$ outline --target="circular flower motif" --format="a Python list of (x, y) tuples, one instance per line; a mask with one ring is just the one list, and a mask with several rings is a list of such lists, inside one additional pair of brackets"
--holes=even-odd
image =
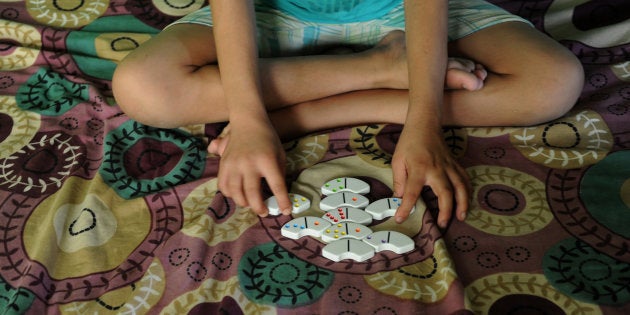
[[(104, 80), (111, 80), (115, 69), (118, 63), (130, 52), (144, 42), (151, 38), (151, 34), (132, 33), (103, 32), (100, 28), (96, 28), (91, 32), (89, 25), (84, 32), (72, 32), (67, 35), (65, 42), (70, 52), (73, 52), (72, 59), (76, 64), (80, 71), (87, 75)], [(110, 17), (104, 20), (98, 24), (107, 24), (133, 23), (128, 20)], [(101, 25), (102, 29), (108, 25)], [(99, 58), (93, 58), (94, 54)]]
[(127, 0), (125, 4), (126, 9), (138, 19), (150, 26), (156, 29), (161, 29), (174, 22), (180, 17), (192, 12), (200, 8), (207, 2), (202, 0), (154, 0), (150, 1), (142, 0)]
[(150, 313), (150, 309), (157, 304), (165, 289), (166, 283), (166, 275), (162, 265), (158, 259), (154, 260), (146, 271), (144, 276), (138, 281), (120, 288), (115, 289), (111, 289), (94, 300), (90, 301), (75, 301), (58, 306), (63, 314), (69, 314), (76, 313), (78, 309), (83, 313), (113, 315), (129, 312), (132, 313)]
[(603, 159), (612, 148), (614, 142), (613, 137), (606, 123), (598, 113), (590, 111), (583, 111), (572, 115), (568, 116), (541, 126), (516, 129), (510, 133), (510, 141), (523, 155), (532, 161), (553, 168), (568, 169), (577, 168), (594, 164)]
[(80, 0), (69, 0), (65, 1), (49, 0), (28, 0), (26, 3), (26, 8), (30, 16), (38, 22), (45, 25), (67, 28), (78, 28), (86, 25), (92, 22), (102, 15), (107, 9), (109, 5), (109, 0), (92, 0), (88, 1)]
[(82, 142), (75, 137), (60, 133), (38, 133), (29, 143), (11, 155), (0, 160), (0, 188), (10, 191), (19, 192), (31, 196), (39, 196), (56, 191), (69, 176), (81, 169), (85, 159), (85, 148)]
[[(152, 219), (145, 202), (141, 199), (128, 201), (121, 198), (97, 177), (89, 181), (76, 177), (70, 177), (59, 191), (42, 201), (33, 211), (24, 227), (23, 237), (26, 250), (30, 258), (44, 265), (52, 277), (56, 279), (73, 278), (114, 269), (127, 259), (132, 252), (136, 250), (149, 232)], [(41, 248), (53, 248), (57, 254), (53, 257), (50, 256), (48, 251)], [(41, 231), (50, 231), (52, 235), (44, 236)], [(105, 255), (109, 259), (100, 259)], [(66, 200), (76, 200), (71, 203)]]
[(627, 289), (630, 285), (630, 264), (616, 260), (597, 251), (582, 241), (571, 238), (562, 241), (550, 249), (543, 258), (543, 269), (546, 276), (556, 289), (577, 300), (588, 301), (594, 304), (617, 305), (624, 305), (630, 301), (630, 293)]
[(255, 247), (246, 252), (241, 259), (238, 268), (239, 279), (242, 291), (250, 300), (265, 304), (272, 304), (281, 307), (294, 307), (309, 304), (317, 300), (323, 294), (335, 278), (333, 273), (306, 262), (297, 258), (274, 243), (267, 243)]
[[(10, 44), (9, 49), (0, 52), (0, 69), (7, 71), (23, 69), (27, 68), (33, 65), (37, 59), (40, 51), (38, 48), (42, 46), (41, 34), (35, 27), (7, 20), (0, 20), (0, 43), (5, 43), (2, 45), (7, 45), (7, 43), (20, 43), (17, 45)], [(7, 14), (5, 10), (2, 14)]]
[(440, 239), (435, 241), (435, 249), (434, 254), (419, 262), (398, 268), (398, 270), (380, 272), (370, 275), (365, 275), (366, 282), (373, 288), (382, 293), (398, 297), (403, 299), (416, 300), (425, 303), (434, 303), (444, 298), (448, 292), (452, 283), (456, 278), (456, 273), (453, 267), (452, 261), (447, 251), (444, 241)]
[(87, 84), (81, 84), (70, 81), (65, 78), (60, 74), (44, 68), (42, 68), (29, 78), (26, 83), (21, 85), (17, 92), (16, 99), (19, 107), (25, 110), (33, 111), (43, 115), (54, 116), (60, 116), (80, 103), (89, 101), (89, 93)]
[(104, 162), (100, 172), (106, 182), (110, 184), (117, 193), (127, 199), (143, 196), (199, 178), (204, 170), (206, 151), (201, 145), (201, 141), (178, 130), (160, 129), (145, 126), (133, 121), (129, 120), (107, 135), (105, 141)]
[[(610, 154), (597, 164), (587, 168), (572, 170), (557, 170), (550, 172), (547, 181), (547, 190), (551, 209), (557, 220), (568, 232), (603, 253), (630, 264), (630, 234), (627, 227), (630, 222), (630, 168), (627, 161), (630, 157), (630, 151), (618, 151)], [(619, 134), (618, 139), (619, 143), (624, 143), (630, 134)]]
[(553, 216), (549, 210), (547, 203), (544, 184), (539, 180), (531, 175), (508, 168), (491, 166), (475, 166), (467, 169), (474, 191), (469, 213), (465, 223), (483, 232), (498, 235), (509, 236), (526, 235), (537, 231), (545, 227), (553, 220)]
[(582, 179), (580, 190), (580, 196), (584, 205), (595, 220), (612, 230), (626, 238), (630, 238), (630, 232), (627, 227), (630, 226), (630, 162), (630, 151), (620, 151), (608, 155), (605, 159), (586, 170)]
[(181, 232), (191, 237), (199, 238), (205, 241), (209, 246), (213, 246), (219, 243), (232, 241), (240, 238), (244, 231), (260, 222), (260, 218), (249, 209), (243, 209), (236, 206), (219, 192), (217, 186), (218, 179), (214, 178), (194, 188), (182, 203), (184, 217), (183, 218), (184, 223)]
[[(557, 314), (584, 314), (601, 315), (602, 311), (597, 306), (579, 301), (557, 291), (548, 283), (543, 275), (524, 273), (498, 273), (477, 279), (465, 288), (466, 294), (470, 301), (469, 305), (475, 314), (486, 314), (497, 315), (510, 314), (510, 312), (503, 312), (503, 310), (527, 310), (526, 315), (544, 305), (546, 311), (560, 309), (564, 311)], [(507, 304), (508, 300), (513, 302), (516, 298), (520, 299), (514, 304)]]
[(204, 0), (152, 0), (153, 5), (161, 12), (168, 15), (173, 16), (183, 16), (187, 14), (191, 13), (199, 9), (208, 2)]
[(25, 146), (33, 139), (40, 127), (41, 121), (39, 115), (28, 111), (24, 111), (18, 108), (14, 97), (8, 96), (0, 96), (0, 158), (6, 158)]

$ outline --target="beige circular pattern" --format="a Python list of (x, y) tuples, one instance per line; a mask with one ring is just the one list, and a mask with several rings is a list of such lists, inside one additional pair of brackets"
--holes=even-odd
[(172, 16), (183, 16), (187, 14), (191, 13), (201, 8), (207, 1), (203, 0), (152, 0), (152, 2), (157, 9), (163, 13)]
[[(69, 177), (60, 189), (41, 202), (33, 211), (24, 227), (23, 237), (25, 249), (30, 258), (45, 266), (51, 277), (57, 279), (72, 278), (112, 270), (124, 262), (144, 239), (151, 229), (151, 214), (145, 201), (141, 198), (130, 200), (123, 199), (103, 181), (98, 173), (92, 180), (75, 177)], [(89, 232), (88, 238), (101, 234), (107, 241), (101, 244), (88, 244), (81, 235)], [(83, 214), (80, 210), (93, 208), (99, 211), (93, 211), (93, 217), (77, 217), (72, 214)], [(70, 234), (60, 237), (57, 234), (56, 224), (65, 227), (63, 232)], [(65, 242), (78, 242), (84, 245), (58, 246), (58, 240)], [(112, 218), (102, 216), (102, 211), (108, 211)], [(91, 203), (96, 195), (101, 202), (95, 204)], [(107, 236), (109, 229), (114, 229), (113, 235)], [(69, 252), (62, 249), (69, 246), (73, 251)], [(112, 222), (117, 222), (118, 226), (111, 226)], [(49, 255), (51, 250), (55, 252), (54, 256)], [(70, 216), (63, 217), (64, 213)], [(67, 206), (70, 210), (64, 210)]]
[(96, 194), (88, 193), (81, 203), (68, 203), (60, 206), (55, 213), (53, 220), (53, 224), (56, 234), (57, 245), (63, 251), (67, 253), (73, 253), (88, 247), (100, 246), (106, 243), (113, 237), (118, 225), (116, 218), (107, 204)]
[(567, 314), (578, 315), (598, 315), (602, 314), (601, 309), (596, 305), (581, 302), (565, 295), (557, 290), (546, 280), (545, 276), (540, 274), (518, 273), (500, 273), (487, 276), (476, 280), (465, 288), (466, 297), (468, 298), (470, 310), (477, 314), (488, 314), (493, 304), (498, 300), (508, 295), (515, 295), (522, 294), (531, 295), (543, 298), (554, 303)]
[(238, 277), (237, 275), (224, 281), (213, 279), (206, 280), (197, 288), (181, 295), (173, 299), (170, 304), (166, 305), (160, 314), (171, 315), (188, 314), (194, 307), (202, 303), (213, 303), (220, 302), (224, 297), (229, 296), (233, 298), (239, 305), (242, 310), (247, 310), (247, 315), (266, 315), (277, 314), (276, 308), (272, 305), (257, 304), (253, 302), (244, 295), (240, 288)]
[(97, 19), (107, 10), (110, 0), (91, 0), (87, 1), (81, 0), (66, 0), (62, 1), (54, 0), (26, 0), (26, 8), (30, 16), (38, 22), (45, 25), (67, 28), (78, 28), (86, 25)]
[(199, 238), (205, 241), (209, 246), (213, 246), (219, 243), (232, 241), (238, 239), (244, 231), (259, 222), (259, 218), (250, 209), (237, 208), (232, 212), (234, 213), (219, 224), (212, 217), (208, 215), (208, 207), (212, 202), (216, 195), (218, 190), (218, 179), (215, 178), (196, 187), (186, 198), (182, 203), (183, 213), (183, 227), (181, 232), (189, 236)]
[(157, 258), (150, 265), (142, 278), (133, 284), (109, 291), (93, 301), (86, 301), (72, 302), (60, 305), (59, 307), (61, 314), (69, 315), (94, 314), (112, 315), (129, 314), (148, 314), (152, 306), (156, 305), (163, 293), (166, 285), (165, 272), (162, 265)]
[(0, 20), (0, 41), (16, 42), (20, 44), (12, 49), (8, 55), (0, 54), (0, 70), (4, 71), (8, 71), (24, 69), (33, 65), (39, 56), (42, 44), (41, 35), (35, 27), (28, 25), (22, 24), (7, 20)]
[(440, 239), (435, 242), (435, 247), (434, 254), (423, 261), (410, 265), (402, 267), (396, 270), (375, 273), (364, 277), (367, 283), (376, 290), (384, 294), (395, 296), (404, 299), (415, 300), (425, 303), (434, 303), (439, 301), (446, 296), (453, 282), (457, 277), (453, 264), (443, 240), (444, 239)]
[(100, 59), (110, 60), (116, 62), (122, 61), (125, 56), (140, 45), (150, 39), (151, 35), (147, 34), (133, 33), (103, 33), (95, 38), (95, 47), (97, 55)]
[[(520, 236), (535, 232), (543, 228), (553, 221), (553, 216), (548, 206), (544, 183), (530, 175), (510, 168), (494, 166), (477, 166), (467, 168), (473, 188), (473, 197), (465, 223), (485, 233), (502, 236)], [(522, 192), (525, 200), (525, 206), (521, 212), (514, 215), (501, 215), (492, 213), (483, 209), (478, 198), (478, 192), (486, 185), (503, 185)]]
[(286, 149), (287, 172), (291, 173), (303, 169), (310, 167), (320, 161), (326, 153), (328, 149), (328, 143), (329, 137), (327, 133), (322, 135), (314, 135), (300, 138), (299, 140), (294, 141), (283, 144), (285, 151)]
[(534, 162), (551, 168), (566, 169), (579, 168), (594, 164), (603, 159), (611, 151), (614, 141), (611, 132), (602, 117), (594, 111), (585, 110), (580, 112), (575, 112), (559, 119), (540, 126), (516, 129), (510, 133), (510, 142), (527, 158)]
[(29, 144), (36, 134), (40, 127), (41, 123), (40, 115), (36, 113), (28, 111), (24, 111), (18, 107), (15, 98), (12, 96), (0, 96), (0, 113), (10, 116), (13, 122), (13, 126), (11, 132), (0, 144), (0, 160), (10, 156), (20, 149)]

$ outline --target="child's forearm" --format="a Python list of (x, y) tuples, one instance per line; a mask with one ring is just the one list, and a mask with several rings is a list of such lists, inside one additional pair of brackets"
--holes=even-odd
[(255, 18), (252, 0), (209, 0), (212, 7), (214, 26), (213, 31), (216, 44), (217, 56), (222, 84), (229, 113), (230, 121), (246, 119), (262, 119), (266, 117), (266, 111), (263, 103), (259, 79), (258, 56), (256, 41)]
[(444, 83), (447, 61), (447, 1), (428, 1), (406, 0), (405, 5), (407, 50), (408, 54), (409, 96), (409, 106), (406, 125), (433, 128), (439, 128), (441, 124), (441, 112)]

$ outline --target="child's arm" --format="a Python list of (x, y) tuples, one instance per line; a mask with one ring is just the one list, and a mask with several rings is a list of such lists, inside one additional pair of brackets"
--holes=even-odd
[(444, 228), (452, 214), (453, 196), (457, 204), (457, 214), (460, 219), (464, 218), (468, 203), (469, 192), (466, 172), (451, 156), (444, 142), (442, 132), (441, 109), (443, 102), (444, 84), (447, 61), (447, 20), (448, 0), (421, 1), (413, 0), (405, 0), (406, 29), (409, 79), (409, 104), (406, 122), (395, 152), (392, 163), (394, 174), (394, 193), (403, 197), (403, 202), (396, 215), (399, 222), (405, 219), (418, 198), (424, 185), (430, 186), (438, 198), (439, 209), (438, 224)]
[(268, 210), (262, 201), (261, 178), (265, 178), (284, 213), (290, 212), (291, 207), (284, 179), (285, 155), (279, 139), (269, 120), (262, 98), (259, 79), (258, 60), (258, 52), (256, 42), (255, 17), (252, 0), (210, 0), (214, 24), (213, 32), (216, 44), (217, 56), (225, 98), (229, 113), (230, 139), (222, 156), (219, 172), (219, 189), (227, 196), (232, 198), (239, 206), (250, 207), (259, 215), (266, 215)]

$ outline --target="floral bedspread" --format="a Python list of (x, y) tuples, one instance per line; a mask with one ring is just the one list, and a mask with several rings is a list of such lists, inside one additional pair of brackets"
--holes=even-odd
[[(111, 75), (120, 59), (173, 20), (206, 4), (204, 0), (0, 0), (0, 310), (5, 314), (392, 314), (629, 314), (630, 305), (630, 4), (623, 0), (494, 0), (497, 4), (526, 19), (574, 52), (585, 65), (586, 79), (582, 94), (574, 109), (563, 118), (531, 128), (450, 128), (443, 131), (448, 145), (471, 176), (475, 195), (467, 221), (453, 222), (444, 230), (434, 224), (437, 200), (427, 188), (409, 221), (399, 226), (387, 218), (370, 224), (373, 230), (395, 229), (412, 237), (416, 249), (403, 255), (382, 251), (363, 263), (350, 260), (334, 262), (321, 256), (324, 244), (311, 236), (295, 240), (281, 236), (280, 228), (293, 217), (258, 218), (246, 209), (238, 208), (216, 188), (219, 158), (207, 155), (205, 145), (222, 129), (220, 125), (202, 125), (170, 130), (147, 127), (124, 116), (111, 95)], [(308, 197), (314, 206), (302, 215), (319, 215), (320, 185), (332, 178), (349, 176), (365, 180), (373, 188), (367, 197), (372, 201), (392, 194), (391, 156), (401, 129), (395, 125), (366, 125), (319, 133), (286, 143), (289, 190)]]

